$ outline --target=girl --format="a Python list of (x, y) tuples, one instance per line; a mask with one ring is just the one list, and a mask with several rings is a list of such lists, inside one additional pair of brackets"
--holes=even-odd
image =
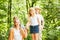
[(35, 12), (39, 19), (41, 23), (40, 25), (39, 32), (39, 40), (42, 40), (42, 32), (44, 25), (44, 19), (42, 15), (39, 13), (41, 12), (39, 6), (36, 6), (35, 8)]
[(37, 14), (36, 16), (34, 8), (30, 8), (29, 11), (29, 15), (27, 25), (27, 29), (29, 25), (30, 27), (30, 32), (32, 36), (32, 40), (38, 40), (38, 36), (39, 30), (39, 22), (40, 24), (38, 17), (37, 19)]
[(8, 40), (24, 40), (22, 39), (25, 35), (23, 30), (20, 26), (20, 23), (18, 18), (16, 17), (13, 18), (14, 24), (14, 26), (10, 29), (10, 33), (9, 38)]

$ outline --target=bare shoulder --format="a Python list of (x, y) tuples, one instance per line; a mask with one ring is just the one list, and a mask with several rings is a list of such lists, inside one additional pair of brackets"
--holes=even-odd
[(14, 32), (14, 28), (11, 28), (10, 31), (10, 33), (13, 33)]

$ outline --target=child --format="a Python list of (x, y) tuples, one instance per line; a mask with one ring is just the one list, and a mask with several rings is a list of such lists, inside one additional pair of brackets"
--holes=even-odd
[(27, 25), (27, 29), (29, 25), (30, 27), (30, 31), (32, 38), (32, 40), (38, 40), (38, 36), (39, 30), (39, 21), (36, 14), (35, 15), (35, 11), (34, 8), (30, 8), (29, 11), (28, 15), (29, 14)]
[(23, 30), (20, 26), (20, 23), (18, 18), (16, 17), (13, 18), (14, 25), (10, 30), (9, 39), (7, 40), (23, 40), (23, 38), (25, 35), (24, 31)]
[(44, 25), (44, 19), (40, 12), (41, 12), (39, 6), (36, 6), (35, 9), (36, 14), (38, 17), (41, 23), (39, 30), (39, 40), (42, 40), (42, 32)]

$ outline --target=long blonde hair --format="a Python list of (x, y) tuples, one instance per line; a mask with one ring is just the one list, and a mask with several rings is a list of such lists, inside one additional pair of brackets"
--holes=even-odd
[(32, 7), (29, 9), (28, 15), (31, 16), (33, 15), (31, 13), (29, 12), (33, 10), (34, 12), (33, 14), (35, 14), (35, 9)]

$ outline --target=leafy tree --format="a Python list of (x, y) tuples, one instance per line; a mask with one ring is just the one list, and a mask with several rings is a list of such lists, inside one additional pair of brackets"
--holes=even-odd
[[(60, 25), (60, 0), (21, 0), (23, 1), (19, 0), (0, 0), (0, 40), (7, 40), (8, 38), (9, 30), (11, 26), (12, 24), (13, 26), (13, 18), (14, 16), (18, 16), (21, 22), (21, 24), (22, 24), (26, 25), (27, 19), (27, 14), (30, 7), (39, 6), (41, 9), (41, 13), (43, 16), (45, 21), (45, 25), (43, 26), (45, 26), (43, 30), (43, 34), (42, 32), (43, 36), (42, 35), (43, 39), (44, 40), (60, 40), (60, 27), (59, 29)], [(24, 40), (31, 40), (31, 36), (29, 32), (28, 35), (28, 37)]]

